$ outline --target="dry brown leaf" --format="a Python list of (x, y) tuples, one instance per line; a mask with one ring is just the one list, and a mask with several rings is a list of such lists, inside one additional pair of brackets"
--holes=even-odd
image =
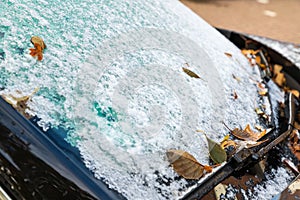
[(250, 128), (250, 127), (249, 123), (245, 128), (244, 130), (243, 130), (236, 128), (230, 132), (234, 135), (234, 136), (240, 139), (248, 141), (256, 141), (258, 140), (266, 134), (266, 130), (262, 131), (261, 133), (257, 133), (253, 132)]
[(255, 108), (255, 112), (258, 113), (256, 114), (268, 121), (269, 120), (269, 116), (263, 112), (260, 108)]
[(265, 96), (268, 92), (268, 88), (266, 88), (265, 84), (261, 83), (262, 82), (257, 82), (258, 92), (261, 96)]
[(37, 36), (33, 36), (31, 39), (31, 42), (34, 46), (34, 48), (30, 48), (29, 51), (30, 49), (30, 55), (34, 57), (38, 57), (37, 58), (40, 62), (43, 58), (43, 51), (46, 47), (45, 43), (44, 42), (41, 38)]
[(265, 90), (259, 90), (259, 95), (264, 96), (266, 96), (268, 93), (268, 89), (263, 89)]
[(232, 95), (233, 95), (234, 100), (235, 100), (239, 97), (238, 96), (235, 90), (234, 90)]
[(32, 116), (25, 111), (30, 108), (27, 106), (29, 100), (30, 100), (35, 93), (40, 89), (38, 88), (37, 88), (29, 95), (20, 97), (16, 97), (12, 95), (2, 95), (3, 99), (10, 104), (19, 112), (28, 119), (32, 117)]
[(274, 79), (275, 83), (276, 83), (280, 86), (282, 87), (286, 81), (285, 77), (283, 73), (279, 73), (281, 74), (277, 74)]
[(43, 51), (46, 47), (46, 46), (42, 38), (41, 38), (37, 36), (33, 36), (31, 39), (31, 43), (34, 45), (39, 45)]
[(188, 75), (191, 77), (196, 78), (200, 78), (197, 74), (190, 70), (186, 68), (182, 67), (183, 71)]
[(255, 55), (261, 50), (256, 50), (256, 51), (249, 49), (242, 49), (241, 51), (246, 57), (252, 66), (256, 64), (257, 64), (257, 59), (256, 61), (257, 56)]
[(294, 127), (298, 130), (300, 130), (300, 125), (297, 121), (294, 123)]
[(291, 89), (293, 90), (288, 90), (288, 92), (290, 92), (295, 96), (298, 98), (299, 98), (300, 94), (298, 90), (297, 90)]
[(298, 126), (294, 128), (297, 128), (295, 129), (294, 129), (290, 135), (289, 142), (288, 146), (291, 151), (299, 161), (300, 159), (300, 149), (299, 138), (299, 134), (298, 127), (299, 129), (299, 124), (296, 122), (294, 125)]
[(256, 62), (260, 67), (261, 63), (261, 57), (260, 56), (256, 56), (255, 59)]
[(208, 172), (208, 173), (212, 171), (212, 168), (209, 166), (205, 166), (199, 163), (192, 155), (185, 151), (181, 150), (168, 150), (167, 153), (167, 157), (174, 170), (177, 173), (187, 179), (199, 179), (206, 173), (204, 172)]
[(266, 114), (259, 108), (255, 108), (255, 111), (257, 115), (261, 115)]
[(241, 51), (245, 56), (246, 54), (246, 56), (250, 54), (251, 55), (256, 55), (260, 50), (245, 49), (242, 49)]
[(257, 87), (262, 90), (266, 88), (265, 84), (260, 82), (257, 82)]
[(280, 65), (275, 64), (273, 67), (273, 71), (274, 75), (281, 73), (281, 70), (284, 68)]
[(232, 54), (227, 52), (224, 53), (224, 54), (229, 57), (232, 57)]
[(279, 85), (281, 87), (283, 87), (284, 83), (285, 85), (286, 79), (284, 73), (283, 73), (280, 71), (284, 68), (282, 66), (275, 64), (273, 67), (273, 71), (274, 75), (273, 79), (275, 83)]

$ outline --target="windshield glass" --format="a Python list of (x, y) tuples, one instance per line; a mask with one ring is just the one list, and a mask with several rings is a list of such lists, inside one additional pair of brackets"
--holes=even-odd
[[(94, 173), (95, 178), (103, 180), (112, 189), (117, 191), (129, 199), (142, 199), (146, 196), (152, 199), (173, 199), (181, 196), (198, 181), (188, 181), (178, 175), (170, 168), (166, 158), (166, 151), (170, 149), (180, 149), (188, 151), (202, 164), (208, 164), (209, 160), (207, 142), (203, 134), (195, 131), (201, 130), (214, 140), (221, 141), (228, 131), (224, 128), (222, 121), (231, 127), (245, 127), (247, 123), (259, 124), (258, 117), (253, 107), (259, 100), (255, 83), (261, 79), (237, 48), (205, 22), (176, 0), (159, 0), (127, 1), (123, 0), (109, 1), (105, 0), (61, 1), (54, 0), (42, 1), (10, 0), (0, 5), (0, 94), (22, 96), (30, 94), (37, 88), (36, 92), (28, 103), (27, 113), (35, 117), (30, 119), (47, 132), (50, 138), (60, 144), (62, 149), (67, 149), (68, 144), (72, 147), (78, 160)], [(31, 47), (30, 38), (36, 35), (42, 38), (47, 46), (43, 53), (43, 59), (39, 61), (28, 53)], [(234, 92), (238, 95), (238, 100), (233, 96)], [(225, 55), (226, 51), (231, 57)]]

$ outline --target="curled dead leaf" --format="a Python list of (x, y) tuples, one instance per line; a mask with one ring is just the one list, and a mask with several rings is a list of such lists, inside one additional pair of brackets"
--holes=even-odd
[(257, 59), (257, 55), (259, 51), (260, 53), (260, 50), (255, 50), (257, 51), (250, 49), (242, 49), (241, 51), (245, 56), (253, 67), (256, 63), (257, 65), (257, 61), (261, 62), (260, 61), (260, 59)]
[(30, 48), (29, 51), (30, 49), (30, 55), (34, 57), (38, 57), (37, 58), (40, 62), (43, 58), (43, 51), (46, 47), (45, 43), (44, 42), (41, 38), (37, 36), (33, 36), (31, 39), (31, 42), (34, 46), (34, 48)]
[(222, 142), (220, 143), (222, 144), (220, 144), (223, 149), (224, 149), (230, 146), (234, 146), (233, 147), (235, 150), (237, 145), (235, 141), (231, 140), (227, 140)]
[(208, 173), (212, 171), (212, 168), (209, 166), (205, 166), (199, 163), (192, 155), (185, 151), (181, 150), (172, 150), (172, 149), (167, 151), (167, 157), (175, 172), (179, 174), (181, 176), (187, 179), (200, 179), (207, 171)]
[(39, 45), (43, 51), (46, 47), (46, 46), (42, 38), (41, 38), (37, 36), (33, 36), (31, 39), (31, 43), (34, 45)]
[(299, 98), (300, 94), (298, 90), (297, 90), (291, 89), (293, 90), (288, 90), (288, 92), (290, 92), (295, 96), (298, 98)]
[(244, 130), (243, 130), (236, 128), (230, 132), (234, 135), (234, 136), (240, 139), (248, 141), (250, 140), (251, 141), (256, 141), (258, 140), (266, 134), (266, 130), (262, 131), (261, 133), (257, 133), (253, 132), (250, 128), (250, 126), (248, 123), (247, 125)]

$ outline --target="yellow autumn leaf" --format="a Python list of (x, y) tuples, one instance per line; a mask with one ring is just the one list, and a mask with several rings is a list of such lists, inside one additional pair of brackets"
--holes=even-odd
[(223, 149), (227, 148), (227, 147), (231, 146), (235, 147), (233, 148), (236, 149), (236, 145), (237, 146), (235, 141), (231, 140), (225, 140), (227, 141), (222, 141), (221, 144), (220, 144)]
[(286, 80), (284, 73), (283, 73), (280, 71), (284, 68), (282, 66), (275, 64), (273, 67), (273, 72), (274, 74), (273, 79), (275, 83), (282, 87), (285, 84)]
[(250, 49), (242, 49), (241, 52), (246, 56), (250, 54), (251, 55), (255, 55), (261, 50), (255, 50), (257, 51)]
[(255, 108), (255, 111), (257, 115), (261, 115), (266, 114), (259, 108)]
[(288, 90), (288, 92), (290, 92), (295, 96), (298, 98), (299, 98), (300, 94), (298, 90), (297, 90), (291, 89), (293, 90)]

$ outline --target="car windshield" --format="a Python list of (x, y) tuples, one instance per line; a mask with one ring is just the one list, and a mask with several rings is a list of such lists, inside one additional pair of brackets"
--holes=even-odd
[[(268, 102), (267, 98), (258, 97), (256, 82), (260, 81), (259, 73), (248, 62), (236, 47), (213, 28), (178, 1), (170, 0), (153, 0), (133, 1), (121, 0), (109, 1), (105, 0), (59, 1), (55, 0), (41, 1), (10, 0), (0, 5), (0, 94), (12, 97), (23, 97), (36, 91), (29, 102), (25, 111), (33, 123), (42, 128), (45, 133), (63, 149), (70, 148), (78, 161), (82, 163), (99, 179), (128, 199), (172, 199), (181, 197), (199, 182), (189, 181), (177, 175), (169, 165), (165, 152), (170, 149), (181, 149), (189, 152), (202, 164), (209, 164), (208, 144), (203, 132), (216, 141), (220, 141), (228, 132), (223, 123), (230, 127), (245, 127), (248, 123), (261, 125), (254, 108), (258, 102)], [(30, 43), (31, 36), (40, 36), (46, 44), (41, 61), (31, 56), (28, 50), (34, 46)]]

